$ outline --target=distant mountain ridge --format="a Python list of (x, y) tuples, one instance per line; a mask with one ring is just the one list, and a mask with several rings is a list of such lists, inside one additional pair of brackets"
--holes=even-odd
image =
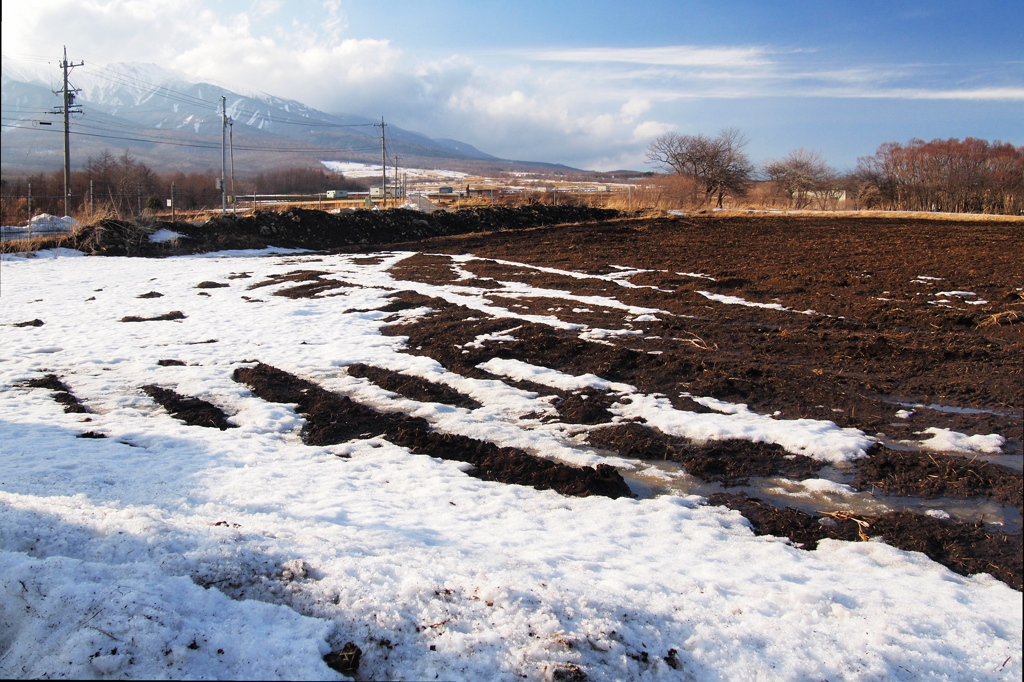
[[(157, 170), (197, 170), (221, 166), (221, 97), (225, 98), (227, 116), (231, 118), (236, 163), (253, 172), (323, 160), (380, 162), (380, 121), (352, 114), (329, 114), (298, 102), (259, 92), (241, 93), (222, 85), (192, 81), (186, 76), (154, 64), (118, 63), (94, 68), (80, 67), (72, 71), (72, 85), (80, 90), (75, 102), (84, 112), (72, 118), (72, 160), (74, 169), (106, 148), (118, 154), (128, 148), (135, 157)], [(52, 91), (59, 89), (60, 73), (53, 66), (26, 68), (5, 58), (0, 83), (3, 101), (2, 138), (4, 173), (58, 168), (62, 154), (61, 117), (52, 114), (61, 103)], [(386, 131), (388, 154), (401, 156), (404, 165), (481, 167), (499, 163), (532, 166), (530, 162), (507, 162), (458, 140), (434, 138), (387, 123)], [(556, 164), (537, 164), (537, 168), (568, 168)]]

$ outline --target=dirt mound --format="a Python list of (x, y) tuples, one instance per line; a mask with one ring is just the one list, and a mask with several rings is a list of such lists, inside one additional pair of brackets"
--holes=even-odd
[(226, 430), (230, 428), (237, 428), (237, 425), (228, 421), (227, 416), (220, 408), (204, 400), (194, 397), (181, 395), (171, 390), (154, 385), (145, 385), (141, 389), (176, 418), (182, 420), (188, 425), (215, 428)]
[(822, 468), (823, 464), (807, 456), (789, 454), (782, 446), (736, 439), (721, 440), (697, 443), (685, 438), (667, 435), (651, 427), (638, 423), (625, 423), (593, 430), (587, 437), (592, 445), (617, 452), (624, 457), (643, 459), (669, 460), (681, 463), (691, 475), (706, 481), (720, 482), (726, 485), (746, 485), (751, 477), (780, 476), (800, 480), (812, 477)]
[[(521, 229), (554, 224), (606, 220), (619, 216), (618, 211), (585, 207), (534, 205), (522, 207), (488, 207), (430, 214), (404, 209), (377, 211), (361, 210), (337, 214), (297, 208), (281, 212), (258, 212), (254, 215), (216, 217), (203, 224), (158, 222), (144, 226), (116, 220), (106, 220), (81, 228), (65, 241), (65, 245), (95, 255), (164, 256), (232, 249), (251, 249), (271, 246), (319, 250), (410, 241), (438, 236)], [(181, 236), (173, 240), (156, 243), (149, 240), (149, 234), (165, 228)]]
[(826, 538), (851, 541), (880, 537), (888, 544), (903, 550), (922, 552), (933, 560), (962, 575), (989, 573), (1018, 590), (1024, 585), (1024, 560), (1021, 553), (1022, 535), (986, 531), (981, 524), (962, 523), (909, 512), (890, 512), (876, 518), (856, 517), (841, 512), (830, 514), (811, 514), (788, 507), (781, 509), (743, 494), (718, 493), (707, 498), (709, 504), (728, 507), (738, 511), (750, 521), (756, 534), (788, 537), (804, 549), (813, 550), (819, 541)]
[(1005, 467), (983, 461), (948, 455), (919, 452), (900, 452), (885, 448), (875, 448), (868, 458), (858, 461), (854, 485), (861, 489), (875, 488), (887, 494), (928, 498), (949, 497), (958, 498), (989, 497), (1022, 511), (1022, 475)]
[(347, 366), (347, 371), (350, 376), (364, 378), (387, 390), (420, 402), (433, 402), (471, 409), (478, 409), (482, 404), (474, 399), (447, 386), (416, 377), (361, 363), (355, 363)]
[(61, 379), (54, 374), (48, 374), (43, 377), (24, 381), (20, 385), (32, 388), (43, 388), (52, 391), (52, 396), (55, 401), (64, 406), (65, 413), (85, 413), (90, 412), (84, 405), (71, 391), (69, 387), (65, 385)]
[(135, 322), (158, 321), (174, 321), (184, 319), (188, 316), (180, 311), (170, 311), (170, 312), (151, 317), (144, 317), (131, 315), (122, 317), (119, 321), (123, 322)]
[(274, 295), (295, 299), (302, 298), (319, 298), (324, 292), (353, 285), (340, 280), (326, 279), (322, 277), (330, 273), (314, 270), (298, 270), (272, 277), (265, 280), (251, 285), (246, 289), (251, 290), (291, 282), (301, 282), (298, 285), (277, 290)]
[(551, 489), (566, 495), (584, 496), (597, 494), (614, 498), (633, 495), (616, 469), (606, 465), (579, 468), (535, 457), (514, 448), (507, 448), (459, 435), (433, 432), (425, 419), (403, 415), (381, 413), (348, 398), (325, 390), (315, 384), (260, 362), (255, 367), (236, 369), (232, 378), (247, 385), (262, 399), (275, 402), (294, 403), (307, 420), (301, 435), (304, 442), (311, 445), (327, 445), (345, 442), (352, 439), (380, 436), (420, 454), (472, 464), (475, 468), (470, 474), (485, 480), (532, 486), (540, 490)]

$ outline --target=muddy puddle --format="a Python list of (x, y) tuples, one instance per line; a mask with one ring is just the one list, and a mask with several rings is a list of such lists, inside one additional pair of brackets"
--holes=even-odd
[(790, 507), (807, 513), (846, 512), (859, 516), (875, 517), (890, 512), (911, 512), (974, 524), (981, 523), (991, 530), (1012, 534), (1022, 532), (1022, 515), (1018, 510), (990, 499), (925, 498), (888, 495), (849, 489), (853, 476), (850, 470), (826, 465), (819, 474), (820, 478), (800, 481), (777, 477), (751, 477), (745, 485), (728, 486), (718, 482), (708, 482), (690, 475), (679, 465), (669, 462), (654, 462), (636, 461), (637, 470), (620, 470), (630, 488), (642, 500), (664, 495), (709, 497), (722, 493), (742, 493), (780, 507)]

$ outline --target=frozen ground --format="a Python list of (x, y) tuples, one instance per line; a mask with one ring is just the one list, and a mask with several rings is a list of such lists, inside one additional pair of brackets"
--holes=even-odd
[[(492, 381), (457, 376), (429, 358), (401, 353), (404, 338), (380, 335), (391, 294), (410, 289), (511, 319), (466, 281), (440, 285), (396, 281), (388, 269), (408, 253), (383, 253), (379, 259), (338, 255), (310, 261), (296, 253), (226, 253), (167, 259), (84, 258), (67, 251), (3, 260), (0, 284), (0, 432), (0, 674), (6, 677), (257, 678), (339, 679), (320, 657), (351, 640), (364, 652), (358, 675), (365, 679), (806, 680), (1021, 679), (1021, 594), (986, 575), (961, 577), (924, 557), (875, 542), (824, 541), (811, 553), (770, 537), (756, 537), (739, 514), (687, 495), (636, 499), (578, 498), (472, 478), (461, 465), (411, 453), (372, 434), (337, 446), (307, 447), (298, 436), (304, 419), (290, 406), (261, 400), (231, 378), (233, 369), (261, 360), (375, 407), (425, 418), (435, 427), (579, 465), (606, 463), (643, 470), (645, 464), (603, 457), (581, 445), (567, 425), (537, 418), (553, 411), (548, 403), (499, 379), (518, 375), (548, 386), (595, 386), (632, 395), (616, 418), (641, 417), (673, 433), (763, 440), (831, 462), (861, 457), (870, 439), (826, 421), (777, 419), (716, 401), (714, 414), (693, 414), (591, 375), (576, 377), (519, 362), (491, 362)], [(343, 370), (359, 361), (450, 385), (483, 404), (474, 410), (399, 398)], [(223, 430), (184, 425), (139, 390), (151, 383), (221, 406), (238, 428)], [(316, 269), (345, 284), (316, 299), (273, 296), (287, 284), (248, 290), (249, 285), (299, 269)], [(23, 383), (47, 374), (58, 375), (90, 412), (67, 414), (48, 392)], [(121, 322), (125, 316), (149, 318), (181, 311), (177, 320)], [(397, 313), (407, 319), (427, 312), (421, 308)]]

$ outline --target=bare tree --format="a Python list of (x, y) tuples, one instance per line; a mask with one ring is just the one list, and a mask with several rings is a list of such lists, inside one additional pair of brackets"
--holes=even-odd
[(661, 136), (652, 142), (646, 153), (646, 159), (667, 171), (694, 179), (694, 201), (698, 200), (697, 192), (703, 191), (703, 203), (709, 203), (714, 199), (718, 207), (722, 207), (725, 195), (742, 196), (749, 185), (754, 168), (744, 150), (748, 143), (748, 138), (736, 128), (723, 129), (715, 139), (704, 135), (682, 135), (670, 133)]
[(838, 173), (826, 163), (820, 152), (800, 148), (792, 151), (783, 159), (770, 161), (763, 168), (764, 176), (786, 194), (794, 208), (805, 208), (816, 200), (822, 209), (836, 192), (835, 186), (838, 180)]

